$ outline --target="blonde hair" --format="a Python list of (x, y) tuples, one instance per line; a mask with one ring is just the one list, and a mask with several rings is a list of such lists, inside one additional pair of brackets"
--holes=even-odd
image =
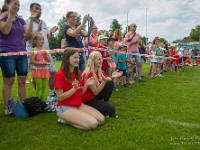
[(39, 36), (43, 36), (44, 37), (41, 33), (37, 33), (33, 36), (32, 41), (32, 48), (36, 47), (37, 45), (35, 41), (36, 41)]
[(99, 67), (97, 73), (98, 71), (98, 78), (97, 78), (95, 70), (95, 59), (100, 56), (101, 57), (102, 57), (101, 53), (98, 51), (93, 51), (90, 55), (87, 61), (87, 63), (85, 71), (84, 70), (83, 74), (86, 74), (86, 78), (84, 80), (86, 81), (88, 77), (87, 77), (90, 72), (92, 73), (92, 75), (95, 79), (96, 80), (100, 79), (98, 80), (102, 81), (102, 71), (101, 67)]

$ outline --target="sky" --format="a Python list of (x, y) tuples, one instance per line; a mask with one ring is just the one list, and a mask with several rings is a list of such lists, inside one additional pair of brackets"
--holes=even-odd
[[(75, 11), (83, 17), (85, 14), (90, 14), (94, 20), (99, 30), (109, 30), (113, 19), (117, 19), (122, 26), (122, 31), (124, 31), (127, 25), (127, 15), (128, 17), (128, 24), (135, 23), (137, 24), (137, 32), (142, 36), (147, 36), (150, 42), (157, 36), (161, 38), (165, 38), (169, 42), (178, 39), (182, 39), (190, 34), (191, 29), (196, 27), (196, 25), (200, 25), (200, 21), (199, 17), (200, 11), (200, 1), (198, 0), (139, 0), (100, 0), (102, 1), (96, 0), (42, 0), (38, 1), (28, 0), (20, 0), (20, 8), (19, 15), (22, 15), (25, 20), (30, 16), (30, 4), (34, 2), (38, 2), (42, 7), (42, 14), (41, 19), (46, 22), (47, 26), (51, 27), (57, 24), (62, 17), (69, 11)], [(4, 0), (0, 0), (0, 5), (2, 6)]]

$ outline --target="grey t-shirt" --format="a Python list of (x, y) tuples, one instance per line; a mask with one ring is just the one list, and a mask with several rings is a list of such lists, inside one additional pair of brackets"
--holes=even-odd
[[(49, 42), (47, 36), (48, 38), (49, 31), (47, 26), (45, 22), (43, 20), (42, 25), (42, 30), (40, 32), (44, 37), (44, 44), (43, 48), (49, 49)], [(26, 50), (28, 51), (32, 50), (32, 39), (26, 42)], [(35, 32), (38, 28), (38, 23), (35, 21), (33, 21), (33, 32)], [(30, 19), (26, 19), (25, 21), (28, 26), (30, 25)]]

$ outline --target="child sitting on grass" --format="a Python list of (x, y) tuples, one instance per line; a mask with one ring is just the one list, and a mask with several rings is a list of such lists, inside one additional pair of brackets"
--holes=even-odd
[(184, 66), (193, 66), (193, 65), (190, 60), (189, 57), (185, 57), (187, 58), (184, 60)]

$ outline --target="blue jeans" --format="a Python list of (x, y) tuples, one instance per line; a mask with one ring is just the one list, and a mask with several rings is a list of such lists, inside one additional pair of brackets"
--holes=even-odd
[(80, 64), (79, 63), (79, 68), (82, 73), (84, 70), (85, 70), (87, 61), (86, 56), (84, 51), (80, 54), (82, 55), (84, 59), (84, 63)]
[(28, 68), (27, 55), (24, 55), (20, 56), (2, 56), (1, 61), (1, 66), (4, 77), (9, 78), (15, 77), (15, 71), (17, 72), (17, 76), (26, 76), (28, 71)]
[(139, 62), (141, 64), (142, 63), (141, 56), (140, 56), (136, 54), (141, 54), (136, 52), (132, 52), (128, 54), (128, 59), (135, 58), (135, 62), (138, 64)]

